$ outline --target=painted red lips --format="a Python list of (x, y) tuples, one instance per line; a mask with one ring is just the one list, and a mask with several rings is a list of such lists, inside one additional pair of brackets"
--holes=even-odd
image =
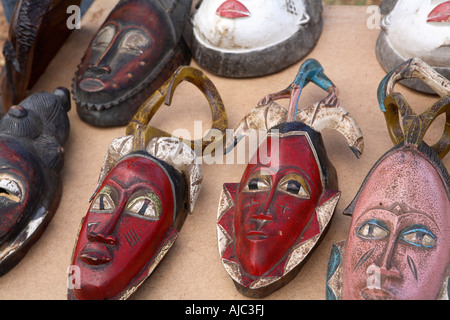
[(235, 18), (247, 17), (251, 16), (249, 11), (242, 3), (237, 0), (227, 0), (217, 9), (216, 14), (222, 17), (234, 19)]
[(81, 253), (80, 255), (80, 259), (85, 263), (91, 265), (100, 265), (105, 264), (111, 261), (112, 259), (111, 255), (105, 246), (105, 245), (98, 243), (88, 243)]
[(427, 22), (450, 22), (450, 1), (447, 1), (439, 5), (431, 11), (429, 15), (428, 14)]

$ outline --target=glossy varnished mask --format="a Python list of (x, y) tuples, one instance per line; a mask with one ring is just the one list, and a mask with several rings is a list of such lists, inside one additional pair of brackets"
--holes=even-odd
[(74, 295), (76, 299), (116, 299), (127, 295), (126, 290), (134, 289), (128, 285), (133, 284), (143, 271), (148, 269), (155, 259), (154, 255), (160, 250), (160, 246), (173, 235), (174, 212), (176, 207), (173, 184), (165, 168), (156, 160), (149, 156), (133, 155), (122, 159), (108, 174), (91, 204), (89, 211), (83, 222), (74, 254), (73, 265), (80, 267), (80, 289), (74, 289)]
[(284, 41), (295, 33), (307, 19), (305, 13), (305, 6), (303, 1), (293, 0), (282, 1), (260, 0), (212, 0), (202, 3), (194, 19), (195, 31), (200, 39), (207, 45), (227, 51), (233, 51), (254, 50), (263, 48)]
[(261, 159), (257, 153), (255, 164), (249, 164), (243, 175), (237, 196), (236, 211), (234, 219), (236, 246), (236, 253), (245, 272), (251, 275), (262, 276), (278, 263), (297, 240), (307, 225), (316, 207), (323, 188), (318, 163), (308, 141), (308, 136), (300, 132), (294, 132), (280, 138), (276, 136), (269, 136), (260, 148), (270, 150), (274, 141), (279, 143), (280, 151), (278, 155), (270, 155), (270, 159)]
[(140, 105), (152, 95), (175, 71), (181, 65), (189, 65), (190, 59), (190, 54), (181, 36), (190, 7), (190, 1), (181, 1), (177, 0), (169, 1), (121, 0), (114, 8), (93, 38), (81, 61), (73, 83), (74, 95), (79, 116), (85, 121), (97, 126), (116, 126), (127, 125)]
[(295, 122), (276, 126), (271, 129), (248, 164), (239, 184), (224, 184), (218, 218), (219, 246), (223, 263), (241, 293), (253, 297), (264, 297), (288, 282), (297, 274), (302, 263), (313, 249), (324, 232), (332, 216), (340, 194), (335, 188), (335, 174), (323, 148), (321, 135), (302, 123)]
[(1, 218), (0, 231), (0, 244), (4, 243), (19, 233), (29, 221), (30, 217), (35, 211), (38, 206), (40, 191), (44, 186), (43, 176), (41, 170), (37, 164), (37, 158), (29, 153), (22, 144), (18, 143), (14, 140), (2, 137), (0, 140), (0, 214)]
[(233, 78), (252, 77), (261, 76), (277, 72), (297, 62), (312, 50), (322, 31), (322, 1), (310, 0), (281, 0), (277, 1), (267, 0), (208, 0), (201, 3), (193, 14), (192, 21), (192, 39), (191, 50), (193, 57), (199, 65), (218, 75)]
[(139, 84), (147, 76), (148, 66), (154, 64), (163, 56), (165, 47), (169, 45), (170, 40), (165, 22), (161, 14), (149, 6), (138, 7), (134, 2), (124, 3), (124, 4), (114, 11), (97, 33), (83, 59), (77, 78), (77, 84), (80, 90), (78, 94), (88, 100), (94, 100), (88, 96), (95, 93), (96, 103), (110, 103), (112, 94), (120, 96), (129, 92), (131, 88)]
[(449, 189), (443, 177), (448, 176), (442, 166), (439, 170), (430, 158), (417, 150), (397, 149), (389, 153), (374, 168), (366, 180), (356, 200), (354, 207), (351, 226), (343, 255), (343, 282), (342, 299), (404, 299), (420, 300), (437, 298), (443, 285), (450, 262), (450, 208)]

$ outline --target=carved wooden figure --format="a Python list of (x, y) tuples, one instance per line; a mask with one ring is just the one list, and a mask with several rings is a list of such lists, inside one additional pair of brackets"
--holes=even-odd
[(62, 147), (68, 138), (70, 126), (67, 113), (70, 109), (70, 92), (64, 88), (59, 88), (52, 93), (46, 92), (35, 93), (17, 105), (12, 106), (0, 121), (0, 268), (0, 275), (5, 274), (23, 258), (28, 250), (39, 238), (54, 215), (60, 201), (62, 189), (59, 173), (63, 167), (64, 159), (64, 151)]
[(121, 0), (116, 6), (98, 31), (89, 46), (76, 73), (73, 83), (73, 91), (78, 113), (81, 119), (95, 126), (118, 126), (127, 125), (141, 104), (169, 79), (175, 70), (181, 65), (189, 65), (191, 59), (189, 51), (182, 37), (183, 29), (191, 7), (191, 1), (177, 0), (164, 1), (160, 0), (153, 1), (145, 0)]
[[(355, 155), (359, 157), (363, 150), (363, 139), (362, 132), (350, 114), (340, 106), (337, 98), (338, 90), (325, 74), (317, 61), (310, 59), (303, 64), (294, 82), (285, 90), (266, 96), (255, 109), (250, 112), (238, 127), (235, 134), (227, 144), (227, 152), (252, 130), (268, 130), (267, 135), (251, 159), (239, 183), (224, 183), (219, 206), (217, 222), (219, 250), (223, 265), (233, 280), (239, 292), (249, 297), (260, 298), (264, 297), (286, 284), (297, 274), (305, 260), (316, 246), (326, 231), (340, 196), (337, 184), (337, 173), (327, 156), (320, 131), (326, 128), (336, 129), (345, 136)], [(303, 109), (298, 109), (301, 90), (311, 81), (330, 93), (326, 98), (314, 105)], [(273, 101), (282, 98), (290, 98), (290, 106), (288, 111)]]
[(69, 291), (68, 298), (81, 300), (94, 299), (127, 299), (151, 274), (174, 243), (188, 214), (192, 212), (201, 187), (202, 177), (201, 169), (194, 146), (200, 144), (200, 154), (213, 140), (205, 139), (186, 143), (156, 128), (150, 126), (149, 122), (162, 103), (170, 105), (174, 91), (181, 81), (186, 80), (196, 85), (207, 97), (213, 116), (213, 128), (223, 136), (227, 125), (227, 119), (224, 107), (218, 92), (210, 80), (199, 70), (189, 67), (180, 67), (170, 79), (149, 99), (140, 108), (126, 130), (126, 136), (115, 139), (110, 146), (105, 158), (97, 187), (91, 199), (91, 205), (83, 220), (74, 251), (70, 279), (77, 281)]
[(0, 87), (2, 99), (3, 110), (5, 114), (11, 106), (19, 103), (26, 98), (27, 92), (36, 83), (67, 38), (70, 34), (72, 30), (67, 27), (66, 21), (69, 16), (66, 12), (69, 5), (80, 5), (81, 0), (18, 0), (15, 11), (10, 24), (8, 38), (5, 43), (3, 50), (5, 58), (5, 66), (0, 81)]
[(217, 75), (234, 78), (262, 76), (280, 71), (299, 61), (314, 48), (322, 32), (322, 2), (317, 0), (282, 0), (278, 1), (266, 0), (209, 0), (200, 2), (192, 17), (192, 27), (188, 30), (193, 57), (200, 66)]
[[(353, 216), (347, 240), (333, 245), (328, 264), (326, 293), (327, 299), (381, 299), (418, 300), (449, 299), (448, 289), (450, 272), (450, 175), (441, 161), (450, 149), (450, 82), (440, 75), (420, 59), (416, 58), (407, 61), (395, 69), (381, 82), (378, 94), (380, 106), (385, 116), (389, 133), (395, 146), (378, 160), (368, 174), (355, 198), (344, 213)], [(421, 114), (416, 114), (402, 95), (392, 90), (396, 82), (408, 78), (423, 79), (441, 98)], [(429, 146), (422, 140), (430, 126), (440, 114), (446, 114), (445, 128), (442, 136), (436, 144)]]
[[(420, 58), (442, 75), (450, 80), (450, 42), (449, 38), (450, 30), (449, 24), (450, 20), (450, 1), (446, 0), (427, 1), (419, 0), (384, 0), (386, 8), (384, 13), (386, 14), (382, 21), (381, 27), (382, 27), (377, 43), (376, 48), (377, 57), (384, 69), (389, 72), (405, 61), (416, 57)], [(401, 82), (408, 87), (423, 92), (433, 94), (435, 91), (423, 82), (417, 79), (406, 79)]]

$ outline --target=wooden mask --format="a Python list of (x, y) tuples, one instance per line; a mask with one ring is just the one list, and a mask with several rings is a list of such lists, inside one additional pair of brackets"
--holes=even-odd
[[(320, 131), (326, 128), (336, 129), (346, 137), (350, 147), (358, 158), (363, 150), (363, 136), (356, 122), (339, 104), (337, 97), (337, 89), (324, 73), (323, 69), (316, 60), (309, 59), (301, 67), (296, 79), (286, 90), (266, 96), (254, 110), (244, 119), (227, 145), (227, 151), (252, 130), (264, 129), (269, 131), (246, 167), (240, 183), (224, 183), (219, 207), (217, 222), (219, 249), (223, 265), (233, 280), (239, 292), (247, 296), (258, 298), (264, 297), (286, 284), (298, 273), (303, 263), (326, 232), (340, 196), (337, 185), (337, 173), (327, 156)], [(298, 102), (302, 89), (311, 81), (330, 93), (325, 99), (312, 106), (299, 110)], [(290, 106), (288, 111), (273, 101), (282, 98), (290, 98)], [(275, 152), (271, 147), (275, 144), (279, 145)]]
[[(450, 151), (450, 83), (420, 59), (416, 58), (407, 61), (388, 74), (380, 84), (378, 94), (380, 107), (385, 116), (388, 129), (395, 146), (381, 157), (368, 174), (355, 198), (344, 213), (353, 216), (347, 240), (333, 245), (328, 265), (327, 276), (327, 299), (387, 299), (414, 300), (448, 299), (448, 284), (450, 265), (450, 177), (441, 160)], [(422, 114), (416, 114), (402, 95), (392, 90), (397, 81), (409, 78), (421, 79), (442, 97)], [(429, 146), (422, 139), (434, 120), (441, 114), (446, 114), (446, 125), (442, 136), (436, 144)]]
[(0, 256), (0, 274), (3, 275), (16, 265), (25, 255), (27, 251), (39, 238), (57, 210), (60, 201), (62, 189), (59, 173), (63, 167), (64, 161), (64, 151), (62, 147), (68, 138), (70, 125), (67, 113), (70, 109), (70, 92), (64, 88), (58, 88), (53, 93), (45, 92), (39, 92), (32, 95), (17, 105), (12, 106), (7, 113), (0, 121)]
[(89, 46), (76, 73), (73, 85), (74, 98), (77, 105), (77, 111), (81, 119), (96, 126), (116, 126), (127, 125), (140, 105), (152, 95), (173, 73), (181, 65), (190, 65), (190, 54), (182, 38), (182, 33), (191, 5), (191, 1), (171, 0), (172, 1), (121, 0), (112, 11), (106, 20), (97, 32)]
[(200, 191), (202, 176), (200, 164), (196, 160), (195, 145), (200, 142), (202, 151), (210, 144), (209, 140), (185, 142), (149, 125), (150, 120), (163, 102), (169, 106), (175, 89), (183, 79), (193, 83), (207, 96), (213, 115), (213, 129), (224, 134), (227, 124), (227, 118), (221, 98), (211, 81), (199, 70), (189, 67), (180, 67), (170, 79), (147, 101), (143, 104), (127, 128), (125, 136), (115, 139), (112, 143), (105, 158), (96, 190), (91, 198), (91, 205), (82, 223), (77, 242), (73, 254), (72, 269), (79, 273), (79, 286), (69, 290), (68, 298), (80, 300), (127, 299), (151, 274), (174, 243), (188, 214), (193, 212), (195, 202)]

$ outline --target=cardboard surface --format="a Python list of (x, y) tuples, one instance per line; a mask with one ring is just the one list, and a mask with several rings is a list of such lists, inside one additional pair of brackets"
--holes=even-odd
[[(293, 281), (267, 298), (275, 300), (284, 299), (324, 299), (327, 261), (332, 243), (346, 238), (351, 218), (341, 213), (352, 200), (368, 171), (379, 157), (393, 146), (387, 131), (383, 116), (377, 105), (376, 92), (379, 83), (385, 75), (375, 56), (375, 45), (379, 30), (370, 30), (365, 23), (368, 18), (366, 7), (326, 6), (323, 13), (324, 29), (316, 48), (305, 59), (311, 57), (320, 61), (328, 75), (340, 90), (340, 102), (357, 120), (365, 135), (365, 152), (360, 160), (356, 159), (339, 133), (332, 131), (322, 132), (329, 158), (337, 169), (341, 195), (329, 232)], [(63, 194), (59, 209), (42, 237), (15, 268), (0, 279), (0, 299), (66, 299), (67, 268), (70, 264), (80, 222), (89, 207), (88, 200), (95, 187), (106, 150), (113, 139), (125, 134), (125, 127), (100, 129), (80, 121), (73, 102), (69, 115), (71, 123), (70, 137), (65, 147), (65, 166), (62, 172)], [(155, 299), (226, 299), (247, 299), (237, 292), (231, 279), (221, 264), (217, 243), (216, 218), (219, 198), (223, 182), (238, 182), (246, 164), (203, 164), (204, 184), (193, 215), (189, 216), (174, 246), (154, 273), (131, 298), (136, 300)], [(52, 91), (59, 86), (71, 87), (75, 71), (92, 37), (117, 1), (97, 0), (83, 19), (81, 30), (75, 31), (32, 91)], [(230, 128), (234, 128), (264, 95), (284, 89), (293, 81), (301, 62), (288, 69), (268, 77), (240, 80), (222, 78), (207, 74), (219, 90), (227, 110)], [(192, 135), (197, 129), (193, 121), (201, 121), (202, 132), (208, 129), (211, 122), (208, 104), (202, 94), (190, 83), (182, 83), (176, 92), (172, 106), (161, 108), (152, 122), (153, 125), (170, 132), (176, 129), (189, 129)], [(435, 101), (435, 97), (416, 93), (397, 85), (417, 112), (423, 111)], [(324, 91), (309, 85), (302, 94), (301, 103), (306, 106), (316, 102), (324, 97)], [(442, 132), (444, 118), (441, 116), (427, 135), (427, 141), (435, 142)], [(448, 169), (450, 163), (448, 156), (444, 162)], [(198, 67), (194, 60), (192, 66)]]

